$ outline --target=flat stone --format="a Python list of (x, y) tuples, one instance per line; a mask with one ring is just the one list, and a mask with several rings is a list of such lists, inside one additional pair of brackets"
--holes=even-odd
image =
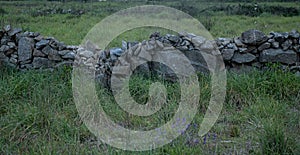
[(94, 55), (94, 53), (92, 51), (84, 50), (79, 52), (79, 56), (87, 58), (93, 57)]
[(260, 45), (262, 43), (267, 41), (268, 39), (268, 37), (262, 32), (258, 30), (249, 30), (244, 32), (243, 32), (241, 36), (241, 40), (244, 44), (251, 45)]
[(54, 63), (46, 58), (36, 57), (33, 59), (32, 66), (33, 64), (33, 68), (37, 69), (38, 68), (48, 68), (52, 66), (53, 64)]
[(28, 59), (32, 59), (32, 54), (34, 47), (34, 40), (31, 38), (23, 37), (19, 40), (18, 45), (18, 57), (19, 55), (18, 59), (20, 62), (30, 60)]
[(12, 30), (8, 31), (8, 35), (11, 36), (17, 35), (16, 34), (21, 32), (23, 30), (20, 28), (13, 28), (15, 29), (10, 29)]
[(248, 53), (244, 54), (239, 53), (235, 53), (232, 59), (232, 61), (240, 64), (244, 63), (248, 63), (254, 61), (256, 58), (256, 56), (252, 54)]
[(233, 49), (223, 49), (221, 53), (223, 57), (224, 60), (227, 61), (231, 60), (234, 54), (235, 50)]
[(71, 51), (62, 56), (63, 59), (70, 59), (74, 60), (76, 55), (75, 54), (75, 53)]
[(39, 50), (35, 49), (34, 48), (33, 55), (35, 57), (44, 57), (47, 55), (45, 54)]
[(246, 45), (242, 43), (242, 41), (238, 38), (240, 37), (235, 37), (234, 39), (234, 43), (235, 43), (237, 47), (245, 47)]
[(49, 44), (49, 40), (46, 40), (44, 39), (36, 43), (36, 47), (37, 49), (41, 49), (47, 45)]
[(42, 50), (43, 53), (47, 55), (53, 50), (49, 45), (46, 45)]
[(289, 50), (285, 51), (281, 49), (269, 49), (262, 51), (262, 53), (260, 55), (260, 62), (278, 62), (286, 64), (293, 64), (297, 62), (297, 55), (295, 51)]
[(260, 51), (261, 51), (271, 47), (271, 44), (269, 42), (265, 42), (267, 43), (264, 43), (257, 48), (259, 52)]

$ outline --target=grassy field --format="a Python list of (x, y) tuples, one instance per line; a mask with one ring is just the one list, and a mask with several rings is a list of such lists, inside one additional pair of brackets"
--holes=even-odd
[[(150, 154), (300, 154), (300, 78), (291, 73), (281, 71), (274, 65), (271, 70), (264, 72), (253, 71), (247, 74), (240, 74), (228, 73), (227, 78), (227, 94), (223, 109), (216, 123), (210, 131), (203, 137), (198, 136), (199, 125), (202, 120), (207, 107), (210, 96), (210, 78), (200, 74), (198, 75), (201, 91), (200, 105), (196, 116), (189, 128), (180, 136), (168, 145), (154, 150), (142, 152), (133, 152), (120, 150), (100, 142), (86, 127), (79, 116), (72, 95), (72, 68), (59, 68), (52, 71), (36, 71), (20, 72), (10, 68), (0, 67), (0, 154)], [(214, 37), (227, 37), (238, 36), (242, 32), (255, 27), (265, 32), (276, 31), (289, 31), (293, 29), (300, 29), (300, 16), (292, 16), (288, 17), (266, 13), (254, 17), (242, 15), (230, 15), (220, 11), (200, 11), (218, 5), (239, 5), (235, 3), (199, 3), (191, 1), (183, 5), (179, 2), (109, 2), (79, 3), (71, 2), (67, 3), (51, 2), (4, 2), (0, 1), (0, 25), (10, 24), (15, 27), (21, 27), (25, 30), (39, 32), (45, 36), (52, 36), (68, 44), (79, 44), (89, 30), (97, 23), (107, 16), (121, 9), (128, 8), (132, 6), (148, 4), (157, 4), (176, 7), (184, 6), (182, 10), (195, 15), (209, 30)], [(170, 120), (178, 106), (178, 96), (179, 90), (178, 83), (169, 83), (158, 78), (146, 79), (137, 75), (131, 78), (130, 89), (134, 99), (140, 103), (144, 103), (148, 98), (148, 90), (151, 83), (158, 81), (164, 83), (168, 94), (168, 105), (152, 117), (139, 117), (127, 114), (116, 104), (111, 93), (105, 89), (99, 87), (97, 91), (99, 98), (107, 102), (100, 104), (113, 120), (130, 129), (151, 129), (159, 126)], [(141, 28), (124, 33), (114, 40), (110, 46), (121, 46), (121, 38), (130, 41), (147, 39), (152, 32), (161, 29), (151, 28)], [(38, 10), (53, 10), (54, 7), (56, 10), (65, 9), (75, 10), (74, 13), (63, 14), (59, 13), (40, 14)], [(263, 3), (267, 5), (278, 5), (299, 8), (299, 2), (292, 3)], [(78, 15), (80, 10), (84, 10), (84, 14)], [(169, 30), (162, 30), (165, 34)]]

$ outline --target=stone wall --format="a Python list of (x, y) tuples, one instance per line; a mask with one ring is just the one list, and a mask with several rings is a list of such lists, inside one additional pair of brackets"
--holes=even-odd
[[(0, 63), (22, 70), (35, 69), (52, 68), (63, 65), (76, 63), (85, 65), (92, 69), (96, 69), (98, 77), (107, 84), (110, 79), (113, 67), (118, 66), (136, 68), (131, 66), (134, 57), (143, 60), (150, 60), (155, 57), (154, 49), (169, 51), (173, 48), (181, 51), (190, 61), (195, 70), (199, 72), (209, 72), (208, 65), (203, 56), (208, 55), (218, 57), (218, 55), (222, 58), (228, 70), (239, 71), (246, 71), (252, 68), (265, 69), (268, 63), (279, 63), (283, 69), (287, 69), (296, 72), (300, 73), (300, 34), (295, 30), (283, 33), (273, 32), (267, 35), (258, 30), (249, 30), (241, 34), (241, 36), (233, 38), (218, 38), (215, 40), (208, 40), (203, 37), (188, 33), (180, 33), (177, 35), (168, 35), (162, 36), (158, 33), (153, 33), (148, 41), (138, 42), (130, 42), (132, 43), (123, 42), (121, 48), (114, 48), (107, 50), (101, 50), (95, 46), (91, 42), (87, 42), (85, 46), (68, 46), (52, 37), (44, 37), (38, 33), (34, 32), (24, 32), (18, 28), (13, 28), (8, 25), (0, 30), (0, 37), (1, 41), (0, 50)], [(175, 78), (174, 73), (167, 67), (160, 64), (144, 61), (146, 62), (139, 67), (141, 71), (152, 71), (162, 74), (171, 79)], [(171, 57), (167, 55), (160, 55), (164, 60), (171, 61), (177, 57)]]
[(32, 69), (36, 69), (51, 68), (59, 66), (63, 64), (72, 64), (75, 58), (76, 52), (79, 47), (77, 46), (68, 46), (52, 37), (44, 37), (36, 32), (27, 32), (29, 31), (24, 32), (19, 28), (12, 28), (9, 24), (0, 31), (0, 37), (1, 41), (0, 50), (0, 62), (5, 65), (22, 70)]

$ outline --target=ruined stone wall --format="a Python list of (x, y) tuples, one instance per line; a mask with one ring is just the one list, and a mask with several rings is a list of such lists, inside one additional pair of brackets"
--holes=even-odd
[[(52, 37), (44, 37), (40, 34), (36, 32), (24, 32), (18, 28), (13, 28), (8, 25), (4, 27), (0, 30), (0, 63), (6, 65), (22, 70), (35, 69), (54, 68), (66, 64), (72, 64), (75, 60), (96, 70), (99, 77), (108, 79), (113, 67), (119, 64), (131, 64), (130, 60), (120, 60), (120, 56), (129, 52), (134, 56), (142, 58), (146, 56), (145, 54), (141, 55), (139, 54), (141, 50), (152, 50), (152, 48), (174, 48), (180, 50), (190, 61), (195, 70), (199, 72), (208, 72), (207, 61), (203, 58), (203, 54), (219, 55), (219, 50), (227, 69), (236, 71), (254, 68), (262, 69), (266, 68), (268, 63), (279, 63), (283, 69), (288, 69), (300, 73), (300, 34), (295, 30), (283, 33), (273, 32), (267, 35), (258, 30), (249, 30), (234, 38), (218, 38), (215, 40), (208, 40), (203, 37), (188, 33), (180, 33), (177, 35), (169, 35), (161, 36), (157, 33), (152, 34), (149, 40), (138, 43), (123, 43), (123, 48), (116, 48), (108, 50), (101, 50), (89, 43), (89, 45), (83, 47), (77, 46), (68, 46)], [(166, 76), (174, 76), (167, 68), (156, 66), (159, 64), (151, 63), (146, 63), (141, 67), (146, 71), (166, 72)], [(165, 59), (171, 59), (166, 57)]]

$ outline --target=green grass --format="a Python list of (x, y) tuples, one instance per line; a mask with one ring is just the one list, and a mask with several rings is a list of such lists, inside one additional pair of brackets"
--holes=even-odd
[[(194, 154), (198, 153), (207, 154), (237, 153), (272, 154), (295, 154), (299, 153), (300, 124), (299, 101), (300, 79), (291, 73), (285, 73), (278, 70), (274, 70), (263, 73), (255, 71), (246, 75), (237, 75), (233, 73), (228, 74), (227, 94), (223, 109), (217, 122), (205, 137), (198, 137), (199, 124), (204, 116), (210, 95), (209, 77), (199, 74), (199, 80), (201, 92), (200, 106), (192, 124), (185, 133), (166, 146), (154, 150), (142, 152), (146, 154)], [(123, 151), (109, 146), (100, 142), (96, 142), (96, 138), (85, 126), (78, 115), (72, 95), (71, 72), (70, 68), (59, 68), (52, 72), (48, 71), (39, 71), (19, 72), (11, 69), (1, 68), (0, 81), (0, 101), (1, 105), (0, 130), (1, 135), (0, 142), (1, 148), (0, 152), (16, 154), (23, 153), (29, 154), (36, 153), (65, 153), (69, 154), (84, 153), (91, 153), (128, 154), (134, 152)], [(163, 107), (157, 114), (146, 117), (139, 117), (127, 114), (116, 104), (110, 92), (100, 87), (97, 92), (102, 101), (101, 106), (113, 120), (130, 129), (152, 129), (163, 124), (171, 118), (176, 110), (178, 102), (178, 84), (166, 82), (156, 78), (148, 79), (137, 75), (131, 78), (130, 87), (131, 93), (138, 103), (143, 104), (147, 99), (147, 92), (150, 84), (156, 81), (162, 82), (166, 86), (168, 97), (168, 105)], [(192, 143), (193, 139), (200, 142)]]

